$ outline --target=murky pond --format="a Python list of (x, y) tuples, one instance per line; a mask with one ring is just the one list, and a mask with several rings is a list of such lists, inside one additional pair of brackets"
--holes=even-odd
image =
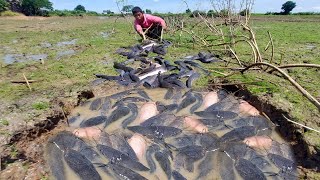
[(63, 178), (68, 179), (278, 179), (296, 179), (296, 168), (293, 154), (290, 146), (277, 134), (271, 121), (257, 113), (255, 108), (246, 102), (222, 90), (210, 92), (200, 92), (188, 90), (158, 89), (130, 89), (117, 93), (95, 98), (82, 104), (73, 111), (69, 118), (70, 125), (69, 129), (54, 136), (47, 144), (47, 151), (46, 158), (53, 176), (57, 179)]

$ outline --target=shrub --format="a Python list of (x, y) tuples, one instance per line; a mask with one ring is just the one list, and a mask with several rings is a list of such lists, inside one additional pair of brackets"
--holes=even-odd
[(17, 16), (24, 15), (22, 14), (8, 10), (8, 11), (1, 12), (0, 15), (1, 16), (7, 16), (8, 17), (13, 16)]

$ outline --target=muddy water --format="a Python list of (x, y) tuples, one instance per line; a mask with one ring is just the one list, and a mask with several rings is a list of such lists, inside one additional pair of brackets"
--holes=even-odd
[[(206, 151), (204, 157), (194, 162), (194, 170), (191, 172), (177, 165), (176, 158), (179, 153), (177, 149), (171, 149), (173, 159), (169, 158), (170, 162), (171, 170), (176, 170), (187, 179), (242, 179), (236, 168), (235, 168), (240, 161), (237, 159), (233, 159), (221, 146), (218, 148), (210, 151)], [(102, 115), (109, 116), (116, 108), (111, 108), (107, 114), (102, 114), (100, 110), (90, 110), (91, 103), (96, 99), (101, 98), (102, 100), (111, 95), (110, 93), (106, 95), (93, 99), (74, 109), (70, 117), (78, 117), (70, 123), (70, 127), (69, 129), (71, 132), (79, 128), (81, 122), (90, 118)], [(145, 91), (153, 103), (158, 101), (165, 105), (170, 105), (176, 101), (180, 104), (186, 91), (182, 91), (180, 96), (175, 100), (165, 100), (164, 97), (167, 92), (167, 89), (155, 89), (149, 90), (145, 89)], [(280, 170), (267, 158), (268, 150), (254, 149), (247, 147), (249, 152), (253, 150), (258, 155), (262, 157), (266, 164), (269, 164), (260, 171), (265, 172), (266, 179), (273, 179), (276, 177), (269, 174), (277, 174)], [(101, 130), (110, 134), (122, 132), (130, 137), (133, 133), (126, 129), (123, 129), (121, 125), (122, 121), (131, 115), (131, 111), (128, 115), (118, 120), (104, 128), (103, 124), (96, 126)], [(154, 153), (152, 156), (156, 166), (156, 170), (153, 174), (148, 171), (143, 172), (141, 171), (135, 171), (144, 177), (151, 180), (168, 179), (166, 173), (162, 170), (161, 165), (157, 162)], [(224, 135), (232, 130), (231, 126), (233, 121), (245, 116), (239, 115), (237, 118), (231, 119), (225, 121), (226, 126), (222, 126), (213, 128), (209, 127), (209, 133), (214, 133), (220, 138)], [(184, 125), (178, 127), (184, 131), (176, 137), (166, 138), (166, 142), (170, 144), (174, 144), (176, 138), (196, 134), (196, 133), (189, 129)], [(267, 135), (275, 142), (282, 144), (286, 144), (282, 137), (271, 127), (271, 133)], [(177, 116), (193, 116), (199, 118), (194, 114), (190, 114), (190, 107), (195, 104), (191, 104), (177, 113), (173, 113)], [(103, 179), (115, 179), (104, 171), (104, 167), (99, 167), (98, 165), (94, 164), (95, 168)], [(64, 163), (65, 170), (67, 179), (79, 179), (79, 177)], [(97, 161), (92, 163), (107, 164), (110, 162), (100, 153), (100, 157)], [(85, 140), (88, 145), (89, 145), (98, 152), (95, 148), (98, 142), (94, 140), (89, 141)], [(251, 153), (247, 153), (242, 157), (252, 162), (254, 159)], [(145, 166), (148, 167), (146, 157), (145, 157), (139, 161)], [(123, 97), (141, 97), (135, 92)], [(145, 138), (149, 147), (154, 144), (153, 140)], [(211, 171), (203, 176), (199, 176), (204, 170), (205, 168)], [(128, 125), (130, 126), (139, 125), (136, 120)], [(136, 105), (140, 108), (145, 102), (137, 102)], [(111, 99), (111, 106), (117, 102), (117, 100)], [(201, 111), (205, 109), (201, 105), (201, 107), (195, 111)], [(204, 97), (206, 93), (204, 92), (198, 92)], [(160, 145), (161, 150), (166, 148)], [(237, 112), (237, 108), (233, 111)], [(286, 153), (290, 154), (290, 152), (283, 152)]]

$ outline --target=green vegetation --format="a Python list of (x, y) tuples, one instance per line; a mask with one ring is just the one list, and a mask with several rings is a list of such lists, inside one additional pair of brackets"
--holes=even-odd
[(6, 11), (0, 12), (0, 16), (10, 17), (11, 16), (19, 16), (22, 14), (8, 10)]
[(4, 119), (0, 119), (0, 125), (7, 126), (9, 125), (9, 121)]
[(48, 102), (37, 102), (33, 104), (32, 105), (33, 109), (38, 110), (45, 110), (49, 108), (50, 106)]
[(291, 11), (296, 7), (296, 3), (292, 1), (288, 1), (283, 4), (281, 9), (283, 10), (282, 13), (282, 14), (286, 15), (290, 14)]
[(130, 13), (131, 11), (134, 7), (133, 5), (126, 5), (122, 7), (122, 11), (125, 12)]
[(23, 13), (28, 16), (40, 15), (41, 16), (47, 14), (48, 9), (49, 10), (53, 10), (52, 3), (48, 0), (22, 0), (21, 6), (22, 8)]
[(85, 12), (86, 12), (86, 11), (85, 7), (81, 5), (77, 5), (74, 10), (74, 11)]
[(7, 4), (6, 0), (0, 0), (0, 13), (7, 10), (8, 6), (8, 2)]

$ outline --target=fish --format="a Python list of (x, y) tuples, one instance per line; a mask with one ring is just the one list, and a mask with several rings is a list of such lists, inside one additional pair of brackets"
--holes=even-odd
[(134, 103), (130, 103), (126, 106), (130, 109), (131, 115), (129, 117), (122, 121), (122, 127), (125, 128), (137, 118), (138, 114), (138, 109), (137, 105), (133, 104)]
[(112, 115), (110, 115), (105, 123), (104, 128), (105, 128), (112, 123), (122, 118), (123, 117), (124, 117), (130, 113), (130, 109), (129, 108), (124, 106), (121, 106), (119, 107), (110, 114)]
[(55, 143), (49, 142), (46, 147), (46, 151), (48, 154), (47, 158), (47, 162), (50, 168), (52, 175), (57, 179), (62, 180), (66, 179), (66, 177), (63, 162), (63, 153)]
[(98, 98), (94, 100), (91, 104), (89, 108), (89, 109), (93, 111), (101, 109), (100, 108), (102, 103), (102, 99), (100, 98)]
[(112, 76), (100, 74), (96, 74), (94, 75), (98, 78), (104, 79), (108, 81), (113, 81), (122, 79), (121, 78), (121, 76)]
[(115, 134), (113, 134), (109, 135), (109, 137), (112, 147), (117, 150), (127, 155), (132, 159), (136, 161), (138, 161), (138, 158), (134, 151), (130, 145), (124, 137), (119, 133)]
[(158, 145), (154, 144), (149, 147), (148, 148), (146, 152), (146, 157), (147, 163), (150, 169), (150, 173), (151, 173), (155, 172), (156, 168), (156, 165), (152, 157), (152, 155), (156, 152), (160, 150), (160, 147)]
[(241, 158), (240, 159), (235, 165), (235, 168), (238, 172), (240, 176), (244, 179), (250, 179), (255, 180), (253, 179), (265, 180), (267, 179), (261, 170), (257, 167), (251, 162), (248, 160)]
[(157, 75), (160, 73), (161, 74), (167, 72), (167, 70), (165, 66), (161, 66), (157, 68), (156, 68), (152, 71), (146, 74), (139, 76), (139, 78), (140, 80), (145, 79), (145, 78), (150, 76)]
[(190, 146), (186, 146), (178, 149), (179, 152), (185, 155), (189, 158), (190, 158), (195, 161), (198, 160), (202, 159), (205, 155), (205, 151), (203, 147), (201, 146), (196, 145), (192, 145)]
[(212, 119), (216, 119), (227, 120), (236, 118), (238, 115), (239, 114), (229, 111), (198, 111), (200, 112), (195, 112), (196, 115), (201, 117), (203, 118)]
[(295, 171), (296, 167), (295, 162), (293, 161), (276, 154), (268, 153), (267, 157), (270, 159), (273, 164), (281, 170), (285, 172), (287, 171), (290, 172)]
[(183, 131), (182, 130), (177, 128), (165, 126), (146, 126), (148, 127), (140, 126), (131, 126), (126, 128), (129, 129), (131, 131), (142, 134), (142, 135), (153, 138), (160, 139), (160, 140), (166, 138), (178, 135), (179, 134)]
[(94, 117), (87, 120), (82, 121), (80, 124), (80, 128), (89, 127), (96, 126), (104, 123), (108, 120), (107, 116), (96, 116), (98, 117)]
[(174, 170), (172, 172), (172, 176), (174, 180), (187, 180), (184, 176), (183, 178), (183, 174), (182, 176), (178, 171)]
[(147, 180), (147, 179), (138, 173), (126, 167), (119, 164), (109, 164), (108, 167), (115, 173), (118, 178), (116, 179), (133, 180)]
[(162, 125), (163, 127), (164, 123), (173, 121), (174, 119), (175, 121), (175, 116), (173, 114), (167, 113), (162, 113), (160, 114), (159, 114), (155, 116), (151, 117), (140, 124), (142, 126), (157, 126)]
[(116, 69), (120, 69), (126, 71), (124, 72), (129, 72), (135, 69), (132, 69), (134, 68), (128, 67), (120, 63), (114, 62), (114, 66), (112, 66)]
[(233, 167), (234, 167), (233, 160), (230, 158), (228, 156), (225, 152), (221, 151), (218, 151), (218, 160), (217, 160), (220, 164), (219, 163), (219, 168), (220, 176), (222, 180), (226, 180), (235, 179), (235, 173)]
[(136, 90), (134, 89), (129, 89), (131, 90), (127, 90), (114, 94), (109, 96), (110, 99), (118, 100), (122, 98), (127, 95), (131, 94)]
[(120, 164), (131, 169), (137, 170), (140, 171), (149, 171), (150, 169), (146, 167), (142, 164), (139, 162), (134, 160), (127, 155), (113, 148), (103, 145), (99, 144), (96, 146), (100, 153), (104, 156), (112, 162), (110, 163)]
[(164, 97), (165, 100), (168, 100), (172, 98), (174, 94), (174, 92), (172, 88), (169, 88), (166, 93)]
[(199, 78), (200, 78), (200, 74), (195, 72), (196, 73), (192, 73), (191, 77), (190, 75), (187, 81), (186, 82), (186, 87), (191, 88), (192, 88), (192, 85), (193, 81)]
[(203, 98), (201, 94), (197, 93), (194, 93), (194, 98), (195, 96), (196, 100), (197, 103), (193, 105), (190, 109), (190, 113), (192, 114), (199, 108), (200, 108), (203, 102)]
[(199, 142), (201, 146), (206, 150), (204, 151), (213, 151), (217, 150), (220, 146), (220, 143), (219, 138), (216, 134), (210, 133), (205, 133), (201, 135), (199, 135), (200, 142)]
[(208, 152), (205, 157), (198, 166), (199, 174), (196, 179), (199, 179), (204, 178), (214, 169), (214, 165), (215, 165), (213, 160), (215, 159), (213, 157), (215, 152)]
[(100, 110), (101, 115), (106, 115), (109, 111), (111, 107), (111, 101), (109, 97), (106, 97), (104, 100), (104, 102), (101, 107), (101, 112)]
[(183, 109), (196, 102), (197, 98), (192, 95), (187, 95), (182, 101), (179, 106), (177, 110), (177, 112), (178, 112)]
[(76, 151), (71, 149), (67, 149), (67, 150), (64, 154), (64, 158), (67, 164), (79, 177), (81, 179), (85, 180), (90, 179), (101, 180), (101, 177), (90, 161), (80, 153)]
[(165, 173), (168, 179), (172, 178), (171, 177), (172, 170), (171, 168), (171, 164), (169, 158), (170, 154), (169, 156), (168, 152), (157, 151), (156, 153), (155, 151), (155, 159), (159, 162), (160, 166)]
[(254, 136), (256, 133), (256, 127), (252, 126), (245, 126), (238, 128), (234, 129), (229, 132), (225, 134), (220, 138), (220, 142), (224, 143), (226, 142), (241, 141), (248, 137)]
[(142, 97), (148, 100), (152, 100), (151, 99), (148, 95), (144, 90), (138, 90), (137, 93)]

